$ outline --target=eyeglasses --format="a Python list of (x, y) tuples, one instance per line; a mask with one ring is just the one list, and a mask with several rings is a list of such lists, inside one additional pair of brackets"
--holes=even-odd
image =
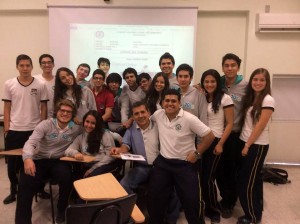
[(48, 62), (41, 62), (41, 65), (50, 65), (54, 62), (50, 61), (46, 61)]
[(103, 77), (93, 77), (94, 80), (98, 80), (102, 81), (103, 79)]
[(61, 109), (59, 109), (59, 112), (63, 114), (68, 114), (68, 115), (72, 114), (72, 111)]

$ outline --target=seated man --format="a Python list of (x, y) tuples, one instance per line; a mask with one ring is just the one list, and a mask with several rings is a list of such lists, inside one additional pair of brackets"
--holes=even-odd
[(127, 153), (131, 148), (133, 154), (143, 155), (146, 161), (135, 161), (135, 167), (130, 170), (120, 182), (123, 187), (129, 194), (134, 193), (134, 191), (138, 186), (138, 185), (147, 181), (152, 167), (153, 162), (159, 153), (159, 147), (158, 132), (157, 127), (155, 122), (150, 121), (150, 113), (147, 106), (144, 102), (137, 102), (132, 105), (132, 110), (133, 118), (134, 122), (130, 128), (126, 130), (121, 147), (118, 148), (114, 147), (110, 150), (112, 155), (117, 155), (121, 153)]
[(26, 224), (31, 222), (32, 211), (31, 211), (33, 196), (39, 189), (42, 183), (49, 178), (51, 178), (59, 184), (59, 197), (57, 207), (56, 223), (63, 223), (65, 218), (65, 209), (68, 204), (68, 199), (72, 186), (72, 177), (71, 168), (68, 163), (59, 160), (60, 157), (64, 156), (64, 153), (67, 148), (81, 132), (81, 127), (73, 123), (72, 120), (76, 114), (76, 110), (74, 104), (68, 100), (63, 100), (58, 102), (55, 108), (54, 118), (49, 119), (41, 122), (34, 129), (33, 133), (23, 147), (23, 152), (24, 170), (21, 171), (20, 176), (20, 180), (17, 198), (17, 202), (15, 222), (17, 224)]

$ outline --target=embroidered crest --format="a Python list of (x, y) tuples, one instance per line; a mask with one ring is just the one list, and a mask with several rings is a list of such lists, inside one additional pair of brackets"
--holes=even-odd
[(176, 123), (175, 130), (180, 131), (182, 128), (183, 127), (179, 124), (177, 124)]
[(65, 134), (62, 135), (62, 139), (63, 139), (70, 142), (71, 141), (71, 137), (69, 135)]

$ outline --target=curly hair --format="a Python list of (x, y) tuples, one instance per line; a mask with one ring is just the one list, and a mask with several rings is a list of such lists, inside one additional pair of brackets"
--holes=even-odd
[(88, 146), (87, 150), (90, 154), (94, 154), (98, 152), (99, 150), (102, 139), (103, 133), (104, 133), (103, 128), (103, 122), (102, 117), (98, 111), (94, 110), (91, 110), (85, 114), (83, 118), (83, 126), (85, 122), (85, 121), (89, 115), (94, 117), (96, 121), (95, 127), (93, 131), (92, 132), (88, 134), (87, 141)]

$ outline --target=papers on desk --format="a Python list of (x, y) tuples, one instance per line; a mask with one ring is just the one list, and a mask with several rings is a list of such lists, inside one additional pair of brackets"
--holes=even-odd
[(141, 161), (146, 161), (144, 157), (141, 155), (131, 154), (127, 153), (125, 154), (121, 153), (120, 156), (121, 154), (121, 159), (126, 160)]

